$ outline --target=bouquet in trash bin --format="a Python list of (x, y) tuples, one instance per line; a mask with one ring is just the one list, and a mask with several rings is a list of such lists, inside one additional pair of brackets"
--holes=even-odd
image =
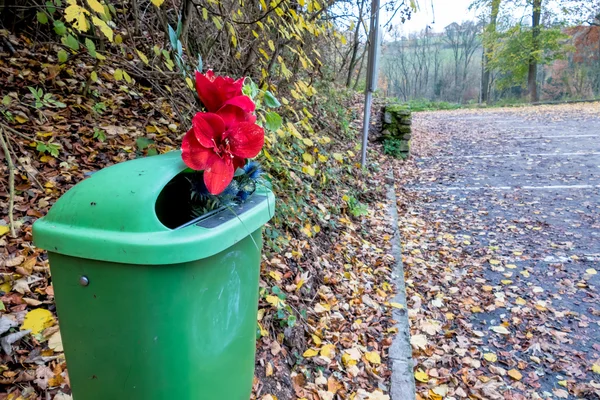
[(256, 124), (255, 105), (252, 99), (242, 93), (244, 78), (236, 80), (229, 77), (215, 76), (211, 69), (204, 74), (196, 72), (196, 87), (198, 95), (206, 111), (197, 113), (192, 120), (192, 126), (182, 140), (182, 158), (185, 164), (195, 172), (189, 175), (193, 213), (198, 216), (220, 207), (243, 202), (255, 191), (263, 171), (257, 162), (247, 160), (257, 156), (264, 145), (264, 129)]

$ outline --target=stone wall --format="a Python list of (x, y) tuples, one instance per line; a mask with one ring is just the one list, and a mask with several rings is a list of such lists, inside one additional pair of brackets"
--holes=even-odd
[(410, 148), (412, 116), (409, 107), (399, 104), (390, 104), (385, 106), (382, 115), (382, 133), (380, 140), (384, 143), (389, 140), (396, 140), (400, 142), (400, 158), (406, 158), (409, 156)]

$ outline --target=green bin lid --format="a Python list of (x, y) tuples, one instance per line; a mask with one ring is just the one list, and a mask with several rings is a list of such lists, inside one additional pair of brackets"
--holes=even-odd
[(199, 222), (175, 229), (165, 226), (157, 216), (156, 203), (164, 187), (186, 168), (178, 150), (166, 154), (124, 162), (101, 170), (74, 186), (57, 201), (46, 216), (36, 221), (33, 227), (33, 236), (35, 245), (48, 251), (82, 258), (121, 263), (152, 265), (176, 264), (206, 258), (225, 250), (260, 228), (271, 219), (274, 213), (275, 198), (270, 190), (261, 187), (240, 207), (221, 211)]

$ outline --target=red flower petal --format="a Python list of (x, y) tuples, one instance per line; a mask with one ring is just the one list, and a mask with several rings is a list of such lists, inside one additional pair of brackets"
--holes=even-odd
[(229, 104), (225, 104), (217, 113), (223, 120), (227, 129), (231, 127), (236, 124), (243, 122), (249, 122), (254, 123), (256, 120), (256, 116), (248, 112), (246, 112), (241, 108), (235, 105)]
[(230, 128), (223, 136), (229, 140), (231, 154), (238, 157), (247, 158), (252, 158), (258, 155), (264, 144), (264, 132), (263, 128), (253, 123), (247, 122), (242, 122)]
[(232, 97), (225, 101), (224, 105), (232, 105), (236, 106), (240, 108), (245, 112), (250, 113), (254, 111), (256, 106), (250, 97), (243, 95)]
[(234, 171), (238, 168), (243, 168), (245, 165), (246, 164), (246, 160), (243, 158), (234, 156), (233, 161)]
[(220, 139), (221, 135), (226, 130), (226, 126), (222, 118), (218, 114), (199, 112), (192, 118), (192, 124), (194, 132), (199, 143), (205, 147), (209, 148), (213, 148)]
[(234, 166), (231, 158), (227, 157), (222, 159), (213, 153), (215, 157), (211, 157), (210, 166), (204, 170), (204, 182), (209, 192), (214, 195), (218, 195), (225, 190), (232, 180), (234, 175)]
[(218, 90), (222, 97), (221, 98), (224, 102), (234, 97), (241, 96), (244, 81), (244, 77), (237, 80), (233, 80), (233, 78), (229, 77), (218, 76), (213, 80)]
[(218, 110), (229, 100), (236, 97), (242, 96), (242, 89), (244, 81), (244, 78), (234, 80), (229, 77), (215, 76), (212, 70), (210, 70), (205, 74), (196, 71), (195, 75), (196, 81), (196, 89), (199, 97), (202, 103), (209, 112), (215, 112)]
[(219, 92), (217, 86), (213, 82), (214, 78), (210, 79), (202, 73), (196, 71), (195, 76), (196, 80), (195, 83), (197, 92), (201, 102), (209, 112), (214, 112), (218, 110), (221, 106), (224, 101), (222, 100)]
[(183, 138), (182, 143), (182, 159), (187, 166), (195, 170), (203, 170), (209, 166), (211, 161), (212, 155), (219, 158), (210, 147), (210, 149), (203, 146), (199, 143), (193, 129), (190, 129)]

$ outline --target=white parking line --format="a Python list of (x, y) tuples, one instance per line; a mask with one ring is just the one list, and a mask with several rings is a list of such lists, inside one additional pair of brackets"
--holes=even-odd
[(526, 153), (510, 154), (498, 154), (476, 155), (466, 155), (448, 156), (426, 157), (421, 158), (423, 159), (454, 159), (452, 158), (460, 159), (483, 158), (503, 158), (526, 157), (537, 157), (560, 156), (581, 156), (600, 155), (600, 152), (587, 152), (585, 153), (546, 153), (530, 154)]
[(530, 140), (549, 139), (556, 139), (556, 138), (560, 139), (581, 138), (595, 138), (600, 137), (600, 135), (557, 135), (555, 136), (549, 136), (527, 137), (514, 137), (511, 139), (526, 140)]
[(418, 191), (466, 191), (489, 190), (496, 191), (515, 190), (560, 190), (569, 189), (569, 190), (576, 189), (589, 189), (600, 188), (600, 185), (551, 185), (547, 186), (492, 186), (470, 187), (459, 187), (455, 186), (443, 187), (406, 187), (407, 190)]

